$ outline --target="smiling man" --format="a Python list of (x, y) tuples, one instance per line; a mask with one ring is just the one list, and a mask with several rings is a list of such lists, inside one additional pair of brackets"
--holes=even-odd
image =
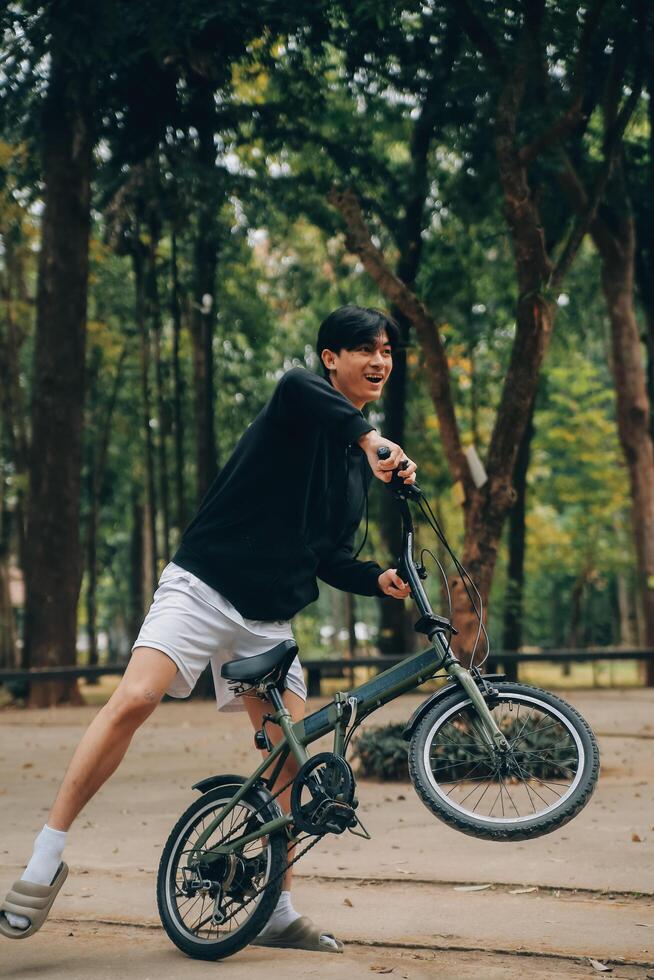
[[(210, 487), (172, 562), (164, 569), (150, 609), (133, 646), (132, 657), (118, 688), (90, 725), (76, 751), (25, 872), (0, 910), (0, 932), (11, 938), (26, 938), (41, 926), (68, 872), (61, 855), (75, 817), (120, 764), (136, 729), (147, 719), (165, 694), (187, 698), (206, 665), (211, 663), (220, 710), (246, 709), (257, 732), (270, 705), (256, 697), (234, 697), (219, 672), (225, 661), (261, 654), (292, 636), (291, 617), (318, 597), (317, 577), (339, 589), (359, 594), (404, 599), (410, 591), (393, 568), (383, 569), (373, 561), (358, 561), (353, 553), (353, 539), (363, 514), (371, 474), (386, 483), (405, 457), (401, 448), (380, 435), (362, 414), (363, 406), (379, 398), (392, 369), (392, 355), (399, 337), (395, 322), (379, 310), (347, 306), (334, 311), (320, 326), (317, 349), (325, 378), (303, 369), (292, 369), (281, 378), (272, 397), (241, 438), (232, 455)], [(278, 904), (257, 944), (338, 953), (343, 944), (294, 910), (290, 898), (290, 869)], [(297, 657), (287, 674), (284, 701), (295, 722), (303, 717), (307, 689)], [(279, 787), (295, 775), (294, 762), (290, 759), (278, 778)], [(415, 464), (408, 460), (399, 474), (408, 483), (415, 481)], [(391, 450), (389, 459), (380, 462), (376, 450), (383, 445)], [(286, 811), (290, 804), (290, 788), (279, 797)]]

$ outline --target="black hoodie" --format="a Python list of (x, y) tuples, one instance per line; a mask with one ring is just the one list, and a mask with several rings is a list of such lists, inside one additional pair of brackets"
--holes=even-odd
[(383, 570), (374, 562), (357, 561), (353, 556), (353, 538), (362, 516), (371, 473), (365, 455), (356, 441), (373, 428), (359, 411), (326, 380), (298, 367), (282, 376), (270, 401), (244, 433), (232, 455), (210, 487), (193, 521), (188, 526), (173, 560), (225, 596), (245, 618), (260, 620), (287, 620), (318, 597), (316, 576), (338, 589), (364, 595), (382, 595), (376, 581)]

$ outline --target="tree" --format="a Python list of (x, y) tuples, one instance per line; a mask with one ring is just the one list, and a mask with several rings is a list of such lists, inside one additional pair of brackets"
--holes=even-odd
[[(492, 25), (479, 6), (464, 0), (452, 12), (486, 63), (494, 97), (493, 114), (494, 148), (508, 229), (513, 243), (517, 291), (515, 339), (485, 463), (487, 481), (481, 486), (476, 485), (464, 454), (452, 394), (446, 353), (437, 323), (420, 300), (391, 272), (380, 250), (373, 243), (354, 194), (347, 190), (333, 194), (332, 200), (344, 216), (350, 248), (356, 252), (385, 295), (412, 320), (424, 352), (443, 445), (453, 477), (463, 488), (465, 529), (463, 562), (478, 585), (485, 604), (488, 600), (503, 524), (516, 496), (512, 481), (517, 454), (534, 401), (539, 372), (549, 344), (556, 315), (555, 299), (595, 213), (616, 154), (616, 144), (635, 105), (630, 98), (620, 119), (621, 128), (607, 150), (600, 179), (583, 215), (553, 239), (548, 241), (531, 171), (536, 161), (553, 142), (558, 142), (579, 118), (586, 90), (586, 66), (590, 45), (597, 31), (601, 3), (586, 13), (574, 52), (568, 51), (572, 85), (561, 115), (543, 119), (540, 105), (546, 61), (544, 34), (545, 4), (526, 4), (515, 16), (497, 12), (503, 42), (497, 41)], [(462, 634), (457, 639), (457, 653), (469, 661), (472, 639), (476, 633), (476, 619), (460, 580), (451, 581), (455, 621)]]

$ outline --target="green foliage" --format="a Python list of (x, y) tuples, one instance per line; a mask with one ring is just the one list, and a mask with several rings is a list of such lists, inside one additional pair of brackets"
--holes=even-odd
[(359, 763), (359, 775), (364, 778), (371, 778), (387, 781), (406, 781), (408, 776), (407, 750), (409, 744), (401, 737), (405, 726), (398, 723), (364, 729), (356, 738), (354, 744), (354, 757)]
[[(374, 3), (255, 6), (192, 0), (181, 3), (65, 3), (46, 6), (22, 0), (1, 13), (6, 53), (0, 85), (0, 219), (3, 337), (10, 318), (20, 334), (19, 389), (27, 413), (41, 201), (40, 119), (52, 50), (70, 60), (70, 69), (86, 73), (96, 145), (88, 330), (83, 533), (91, 513), (94, 470), (118, 370), (119, 380), (98, 504), (99, 625), (128, 647), (134, 538), (145, 482), (140, 360), (132, 250), (154, 244), (155, 279), (160, 300), (163, 412), (152, 400), (149, 428), (163, 439), (168, 485), (174, 482), (172, 406), (173, 402), (172, 237), (176, 237), (182, 331), (180, 353), (183, 481), (188, 513), (174, 516), (171, 541), (173, 548), (196, 504), (195, 430), (197, 415), (191, 323), (196, 296), (197, 242), (208, 214), (218, 254), (214, 302), (215, 420), (220, 462), (225, 463), (242, 432), (268, 399), (280, 374), (294, 363), (314, 367), (313, 343), (319, 322), (341, 304), (385, 305), (373, 283), (346, 246), (337, 214), (325, 199), (332, 185), (353, 185), (361, 199), (368, 223), (391, 265), (403, 251), (416, 182), (424, 178), (427, 193), (419, 220), (420, 259), (415, 289), (442, 325), (463, 444), (486, 454), (514, 336), (515, 269), (499, 197), (492, 143), (491, 79), (465, 43), (454, 3)], [(620, 639), (616, 600), (619, 577), (630, 585), (634, 561), (629, 526), (629, 490), (617, 438), (597, 264), (588, 245), (568, 279), (538, 399), (529, 483), (525, 639), (531, 645), (566, 642), (575, 585), (583, 577), (584, 642)], [(420, 463), (420, 477), (456, 550), (462, 545), (463, 514), (454, 499), (420, 349), (410, 340), (406, 451)], [(577, 43), (579, 5), (568, 1), (543, 7), (552, 98), (539, 100), (532, 65), (525, 89), (521, 139), (526, 142), (566, 106)], [(558, 159), (549, 152), (532, 168), (549, 239), (558, 239), (570, 215), (553, 182)], [(329, 653), (320, 636), (321, 625), (343, 626), (343, 611), (325, 588), (317, 604), (299, 616), (295, 627), (305, 652)], [(406, 745), (390, 732), (365, 732), (358, 744), (374, 773), (405, 770)], [(629, 137), (628, 158), (642, 207), (647, 212), (650, 128), (644, 99)], [(13, 435), (3, 415), (0, 443), (3, 505), (12, 510), (26, 476), (17, 472)], [(474, 4), (485, 12), (503, 50), (510, 58), (525, 5)], [(607, 15), (588, 69), (600, 93), (611, 48), (626, 9), (621, 2)], [(368, 556), (390, 565), (380, 531), (380, 488), (372, 487)], [(501, 552), (491, 604), (491, 632), (497, 639), (503, 608), (506, 554)], [(602, 152), (596, 110), (580, 138), (590, 152), (589, 175), (594, 176)], [(433, 129), (424, 177), (416, 176), (411, 150), (429, 121)], [(208, 96), (211, 144), (204, 158), (198, 131), (201, 95)], [(357, 599), (357, 616), (374, 632), (379, 608), (373, 599)], [(447, 613), (436, 568), (425, 585), (436, 607)], [(418, 547), (436, 547), (432, 536), (419, 524)], [(374, 405), (369, 417), (384, 430), (384, 405)], [(155, 366), (151, 357), (147, 377), (154, 392)]]

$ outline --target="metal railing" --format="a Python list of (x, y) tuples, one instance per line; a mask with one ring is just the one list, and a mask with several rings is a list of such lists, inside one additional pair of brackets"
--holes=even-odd
[[(607, 661), (612, 663), (635, 661), (654, 661), (654, 650), (613, 648), (596, 648), (592, 649), (550, 649), (534, 652), (497, 651), (490, 655), (484, 667), (487, 672), (506, 672), (516, 676), (518, 665), (529, 663), (544, 663), (567, 664)], [(370, 656), (315, 658), (302, 659), (302, 664), (307, 674), (308, 696), (321, 696), (321, 679), (344, 677), (352, 668), (365, 667), (375, 669), (379, 672), (397, 664), (403, 659), (404, 655), (378, 655)], [(93, 665), (78, 665), (47, 668), (34, 668), (30, 670), (0, 669), (0, 684), (26, 682), (30, 684), (57, 679), (92, 678), (101, 676), (122, 674), (128, 666), (127, 662)]]

